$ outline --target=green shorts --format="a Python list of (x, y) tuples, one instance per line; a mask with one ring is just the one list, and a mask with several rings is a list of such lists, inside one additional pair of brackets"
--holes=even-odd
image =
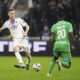
[(70, 51), (54, 51), (53, 53), (54, 57), (61, 57), (62, 60), (66, 62), (71, 62), (71, 55)]

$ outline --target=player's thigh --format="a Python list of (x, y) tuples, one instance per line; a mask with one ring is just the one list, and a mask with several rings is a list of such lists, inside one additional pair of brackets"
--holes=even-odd
[(31, 44), (28, 38), (24, 38), (26, 39), (23, 39), (22, 44), (22, 46), (26, 52), (30, 53), (31, 51), (30, 52), (31, 48)]
[(64, 52), (64, 50), (61, 54), (62, 60), (66, 62), (71, 62), (71, 53), (69, 52)]
[(20, 46), (22, 46), (20, 44), (21, 42), (17, 40), (13, 41), (13, 51), (15, 52), (20, 50)]
[(59, 51), (53, 51), (53, 55), (56, 60), (59, 58)]

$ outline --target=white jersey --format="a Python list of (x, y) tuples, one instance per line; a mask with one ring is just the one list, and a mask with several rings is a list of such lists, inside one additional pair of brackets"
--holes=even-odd
[(9, 29), (13, 39), (18, 38), (23, 38), (24, 32), (23, 27), (27, 25), (27, 24), (23, 19), (19, 18), (14, 18), (13, 22), (11, 24), (10, 20), (7, 20), (3, 25), (4, 28), (8, 28)]

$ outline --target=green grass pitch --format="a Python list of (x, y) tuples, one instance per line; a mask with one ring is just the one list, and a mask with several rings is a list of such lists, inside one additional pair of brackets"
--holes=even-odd
[[(80, 80), (80, 58), (72, 58), (72, 67), (69, 69), (64, 69), (63, 67), (62, 71), (58, 71), (57, 66), (56, 64), (55, 66), (51, 77), (47, 77), (46, 75), (49, 67), (50, 62), (52, 58), (53, 57), (32, 57), (32, 59), (30, 69), (31, 70), (27, 71), (24, 69), (17, 69), (12, 65), (17, 64), (17, 61), (15, 57), (10, 57), (12, 56), (6, 57), (7, 56), (3, 57), (1, 55), (0, 60), (0, 80)], [(41, 64), (42, 68), (39, 72), (34, 72), (32, 68), (32, 66), (35, 62), (39, 62)], [(26, 61), (26, 57), (23, 57), (23, 60)]]

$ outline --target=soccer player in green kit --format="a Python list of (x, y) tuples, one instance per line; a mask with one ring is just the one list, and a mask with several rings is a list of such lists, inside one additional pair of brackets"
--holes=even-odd
[[(55, 63), (57, 63), (59, 71), (60, 70), (62, 70), (62, 66), (66, 68), (70, 68), (71, 66), (71, 59), (70, 44), (70, 40), (71, 42), (71, 48), (74, 49), (75, 49), (74, 44), (74, 39), (72, 25), (71, 23), (63, 20), (64, 18), (63, 14), (62, 16), (59, 17), (59, 20), (61, 21), (59, 21), (53, 25), (52, 24), (51, 30), (51, 34), (52, 32), (51, 37), (51, 41), (54, 46), (53, 47), (53, 54), (54, 58), (52, 60), (50, 64), (49, 70), (47, 74), (47, 76), (51, 76), (52, 71), (54, 67)], [(59, 60), (59, 57), (61, 57), (61, 60)]]

